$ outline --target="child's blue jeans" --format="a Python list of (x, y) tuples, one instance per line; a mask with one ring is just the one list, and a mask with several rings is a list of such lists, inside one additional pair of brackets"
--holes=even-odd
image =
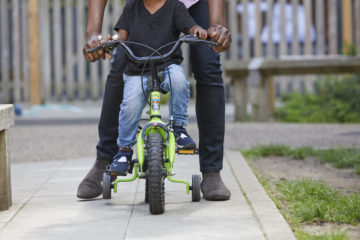
[[(141, 115), (146, 103), (142, 89), (141, 80), (141, 76), (132, 76), (124, 74), (123, 76), (124, 82), (124, 88), (123, 101), (120, 107), (121, 110), (119, 116), (119, 135), (117, 141), (117, 145), (122, 148), (131, 148), (136, 142), (136, 135)], [(170, 74), (170, 78), (166, 68), (164, 71), (164, 79), (160, 86), (164, 90), (170, 93), (170, 79), (171, 77), (171, 87), (173, 96), (169, 95), (169, 109), (170, 111), (171, 98), (173, 102), (173, 114), (174, 126), (186, 126), (188, 118), (187, 110), (190, 96), (190, 85), (186, 78), (184, 71), (181, 65), (172, 64), (168, 67)], [(149, 95), (148, 84), (149, 76), (143, 76), (143, 83), (145, 94), (147, 99)], [(171, 113), (169, 110), (169, 120)]]

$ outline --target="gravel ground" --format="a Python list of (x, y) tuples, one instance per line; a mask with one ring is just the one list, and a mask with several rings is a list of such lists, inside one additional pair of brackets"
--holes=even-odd
[[(13, 163), (22, 162), (57, 160), (72, 158), (95, 157), (96, 151), (95, 147), (98, 140), (97, 131), (97, 119), (75, 119), (70, 120), (52, 121), (54, 120), (26, 121), (19, 122), (10, 131), (11, 157)], [(284, 144), (292, 146), (311, 146), (321, 149), (340, 146), (360, 148), (360, 124), (293, 124), (271, 123), (236, 123), (228, 121), (226, 127), (225, 148), (232, 149), (246, 149), (256, 145), (279, 144)], [(188, 125), (188, 130), (191, 136), (198, 142), (197, 125), (193, 122)]]

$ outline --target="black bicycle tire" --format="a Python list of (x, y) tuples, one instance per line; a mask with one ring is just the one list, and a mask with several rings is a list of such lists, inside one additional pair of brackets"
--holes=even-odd
[(163, 142), (162, 136), (158, 133), (150, 133), (147, 138), (147, 143), (146, 145), (148, 161), (147, 178), (149, 182), (149, 209), (152, 214), (160, 214), (164, 213), (165, 209), (165, 188), (164, 184), (163, 163)]
[(192, 174), (192, 201), (195, 202), (196, 202), (200, 201), (201, 197), (200, 189), (201, 181), (201, 176), (199, 175), (194, 174), (193, 176)]

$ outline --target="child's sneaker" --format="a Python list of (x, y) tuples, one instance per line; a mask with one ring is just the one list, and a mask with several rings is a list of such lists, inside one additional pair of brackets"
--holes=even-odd
[(133, 151), (127, 151), (119, 150), (117, 154), (114, 156), (113, 161), (111, 164), (111, 172), (116, 174), (117, 175), (126, 175), (129, 169), (132, 158)]
[(192, 149), (196, 148), (196, 145), (194, 141), (189, 135), (184, 127), (174, 127), (174, 133), (176, 141), (177, 147), (183, 149)]

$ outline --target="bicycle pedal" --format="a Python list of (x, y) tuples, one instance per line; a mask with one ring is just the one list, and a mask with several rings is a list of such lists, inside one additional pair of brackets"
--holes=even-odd
[(110, 172), (110, 175), (113, 176), (127, 176), (127, 173), (120, 173), (122, 174), (118, 173)]
[(198, 149), (196, 148), (194, 149), (177, 149), (176, 152), (177, 154), (182, 155), (193, 155), (198, 154)]

